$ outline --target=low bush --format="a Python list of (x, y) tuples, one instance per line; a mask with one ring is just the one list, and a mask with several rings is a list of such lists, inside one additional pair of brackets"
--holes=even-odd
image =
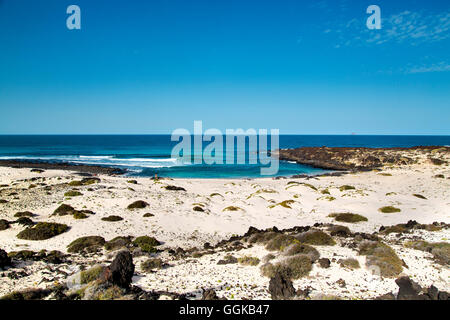
[(26, 229), (20, 232), (17, 236), (19, 239), (28, 240), (44, 240), (49, 239), (62, 233), (66, 232), (70, 228), (64, 224), (44, 222), (39, 222), (35, 226)]

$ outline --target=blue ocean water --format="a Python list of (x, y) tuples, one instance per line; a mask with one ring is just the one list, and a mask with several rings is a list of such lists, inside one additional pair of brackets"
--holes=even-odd
[[(153, 176), (193, 178), (252, 178), (261, 176), (260, 172), (261, 164), (248, 164), (248, 156), (246, 164), (225, 164), (221, 165), (187, 164), (178, 159), (171, 157), (172, 148), (178, 143), (171, 141), (170, 135), (0, 135), (0, 159), (37, 160), (56, 162), (63, 162), (120, 167), (128, 169), (131, 175), (140, 176)], [(407, 147), (423, 145), (450, 145), (450, 136), (370, 136), (348, 135), (280, 135), (280, 149), (308, 146), (350, 147)], [(315, 174), (324, 172), (323, 170), (284, 161), (280, 161), (279, 170), (276, 176), (288, 176), (296, 174)], [(257, 150), (252, 150), (248, 153), (248, 141), (246, 141), (246, 152), (251, 157), (257, 154)], [(237, 152), (228, 150), (221, 156), (225, 157), (226, 152)], [(209, 143), (203, 142), (203, 149)]]

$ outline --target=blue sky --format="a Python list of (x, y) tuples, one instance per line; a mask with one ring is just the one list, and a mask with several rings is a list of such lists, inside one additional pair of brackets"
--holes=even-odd
[[(448, 0), (437, 1), (333, 0), (326, 1), (248, 0), (155, 0), (149, 1), (65, 0), (0, 0), (0, 133), (82, 134), (95, 133), (169, 133), (178, 127), (192, 130), (193, 120), (203, 120), (203, 128), (279, 128), (281, 133), (316, 134), (450, 134), (450, 4)], [(66, 25), (66, 7), (75, 3), (81, 7), (82, 30), (67, 30)], [(369, 30), (366, 26), (366, 8), (373, 3), (381, 7), (382, 30)]]

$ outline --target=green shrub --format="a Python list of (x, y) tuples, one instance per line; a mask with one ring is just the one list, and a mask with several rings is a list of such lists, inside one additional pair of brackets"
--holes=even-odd
[(96, 280), (103, 276), (105, 272), (106, 268), (100, 265), (98, 265), (84, 271), (81, 271), (80, 276), (80, 280), (81, 284), (86, 284)]
[(193, 211), (202, 212), (204, 212), (204, 209), (200, 206), (194, 206), (193, 209)]
[(237, 211), (242, 210), (242, 209), (236, 206), (229, 206), (227, 207), (222, 210), (223, 212), (228, 211)]
[(75, 240), (69, 244), (67, 248), (69, 253), (80, 253), (84, 251), (91, 252), (93, 252), (97, 250), (105, 244), (105, 240), (103, 237), (97, 236), (85, 236), (87, 237), (82, 237)]
[(258, 258), (249, 256), (246, 256), (238, 258), (238, 263), (244, 265), (251, 266), (255, 266), (259, 264), (260, 260)]
[(412, 195), (420, 199), (426, 200), (428, 199), (424, 196), (419, 194), (414, 194)]
[(34, 223), (30, 218), (26, 217), (21, 217), (17, 219), (16, 222), (17, 223), (24, 226), (33, 226), (34, 224)]
[(72, 190), (73, 191), (69, 191), (64, 194), (65, 197), (71, 197), (82, 196), (83, 194), (81, 192)]
[(211, 198), (217, 196), (219, 196), (223, 198), (223, 196), (219, 193), (211, 193), (210, 196)]
[(334, 217), (335, 220), (340, 222), (355, 223), (363, 221), (368, 221), (368, 219), (362, 215), (350, 213), (332, 213), (334, 214), (330, 214), (329, 217)]
[(320, 257), (320, 253), (313, 247), (305, 244), (299, 243), (295, 243), (283, 250), (283, 254), (289, 256), (295, 256), (301, 254), (309, 257), (311, 261), (315, 261), (319, 259)]
[(273, 208), (277, 206), (281, 206), (285, 208), (292, 209), (291, 204), (295, 203), (295, 201), (293, 200), (285, 200), (281, 202), (276, 204), (270, 205), (269, 208)]
[(265, 243), (280, 235), (279, 233), (273, 232), (263, 232), (259, 233), (256, 233), (250, 236), (250, 237), (248, 240), (249, 243)]
[(19, 239), (28, 240), (45, 240), (51, 238), (67, 231), (70, 228), (64, 224), (44, 222), (39, 222), (35, 226), (26, 229), (20, 232), (17, 236)]
[(82, 186), (82, 185), (81, 181), (74, 180), (74, 181), (69, 182), (68, 185), (71, 186)]
[(27, 217), (31, 218), (31, 217), (35, 216), (32, 212), (27, 211), (23, 212), (18, 212), (13, 216), (19, 218), (23, 217)]
[(171, 185), (167, 185), (166, 187), (165, 185), (165, 189), (171, 191), (186, 191), (186, 189), (185, 188)]
[(399, 275), (402, 271), (403, 262), (397, 255), (393, 249), (387, 245), (381, 242), (373, 241), (365, 241), (360, 244), (359, 250), (359, 254), (366, 256), (366, 265), (369, 267), (376, 267), (380, 275), (384, 277), (395, 277)]
[(270, 278), (274, 277), (276, 273), (280, 273), (284, 277), (288, 279), (293, 279), (293, 280), (301, 278), (309, 274), (312, 269), (312, 263), (309, 257), (302, 255), (297, 255), (285, 259), (275, 264), (267, 263), (261, 266), (261, 271), (262, 275)]
[(73, 215), (74, 219), (85, 219), (89, 217), (85, 214), (86, 213), (80, 211), (76, 211)]
[(436, 262), (443, 265), (450, 265), (450, 243), (444, 242), (440, 242), (432, 243), (421, 240), (419, 241), (410, 241), (405, 243), (406, 247), (431, 253)]
[(4, 219), (0, 219), (0, 231), (2, 231), (7, 229), (11, 226), (10, 225), (9, 221), (8, 221)]
[(144, 217), (152, 217), (155, 215), (151, 213), (147, 213), (142, 216)]
[(71, 215), (75, 213), (76, 211), (72, 206), (64, 204), (61, 204), (54, 212), (53, 214), (56, 215), (62, 216), (67, 215)]
[(137, 237), (132, 243), (143, 251), (149, 253), (153, 253), (157, 251), (155, 247), (161, 245), (161, 244), (156, 238), (147, 236), (140, 236), (142, 237)]
[(300, 183), (303, 185), (310, 188), (315, 191), (319, 190), (314, 186), (312, 184), (306, 183)]
[(268, 242), (266, 246), (266, 249), (270, 251), (274, 251), (276, 250), (280, 251), (294, 243), (297, 240), (292, 236), (283, 234), (279, 234), (269, 241)]
[(138, 201), (136, 201), (129, 205), (128, 206), (127, 208), (130, 210), (135, 209), (142, 209), (147, 207), (148, 205), (148, 203), (144, 201), (140, 200)]
[(141, 269), (145, 272), (150, 272), (154, 269), (161, 269), (163, 266), (163, 262), (161, 259), (157, 258), (151, 258), (144, 261), (141, 264)]
[(101, 219), (102, 221), (115, 222), (123, 220), (123, 218), (119, 216), (111, 215), (112, 216), (104, 217)]
[(392, 206), (385, 206), (379, 209), (379, 211), (383, 213), (396, 213), (401, 211), (400, 209)]
[(338, 260), (338, 262), (340, 265), (342, 267), (350, 269), (358, 269), (360, 268), (360, 264), (359, 264), (358, 260), (352, 258), (348, 258), (346, 259), (342, 259)]
[(295, 237), (300, 241), (300, 242), (313, 245), (334, 245), (336, 244), (332, 237), (320, 230), (310, 230), (308, 231), (300, 234)]
[(349, 190), (355, 190), (355, 187), (353, 186), (348, 185), (344, 185), (339, 188), (339, 189), (341, 192)]
[(403, 233), (408, 232), (408, 230), (405, 226), (399, 225), (395, 225), (387, 227), (382, 231), (383, 234), (398, 233)]

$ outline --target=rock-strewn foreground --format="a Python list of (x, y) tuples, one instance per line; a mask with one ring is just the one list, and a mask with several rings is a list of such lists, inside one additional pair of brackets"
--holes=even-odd
[(0, 296), (7, 299), (296, 299), (448, 299), (449, 286), (450, 240), (450, 175), (448, 148), (406, 150), (404, 156), (414, 160), (403, 163), (395, 161), (371, 171), (351, 173), (337, 176), (303, 177), (280, 179), (224, 180), (127, 178), (118, 176), (79, 174), (71, 171), (0, 167)]

